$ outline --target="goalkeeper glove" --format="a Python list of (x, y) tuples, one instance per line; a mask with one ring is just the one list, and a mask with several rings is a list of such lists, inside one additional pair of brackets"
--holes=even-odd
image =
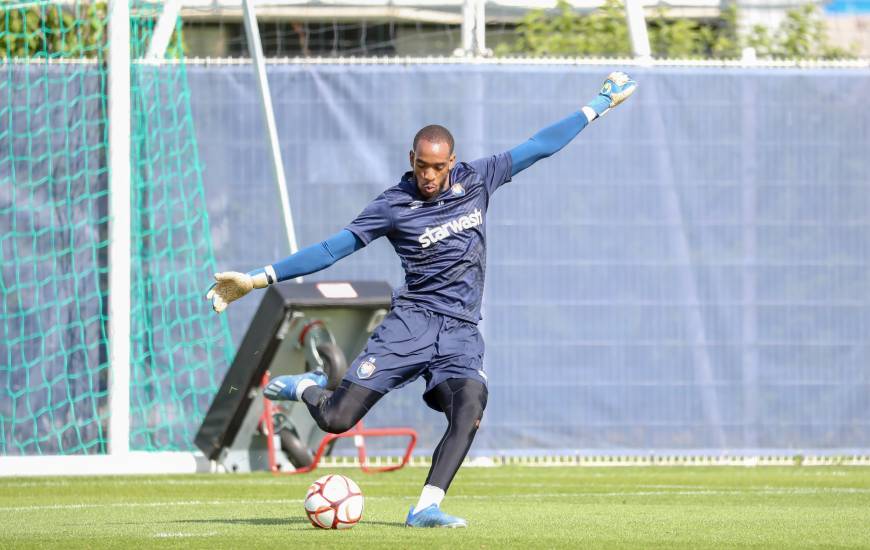
[(230, 303), (246, 295), (254, 288), (260, 289), (269, 286), (270, 282), (274, 281), (274, 274), (271, 281), (267, 272), (272, 266), (266, 268), (247, 273), (229, 271), (214, 274), (215, 282), (207, 292), (206, 299), (211, 300), (214, 311), (220, 313), (226, 309)]
[(602, 116), (608, 112), (611, 108), (615, 107), (627, 99), (637, 89), (637, 82), (632, 79), (626, 74), (619, 71), (609, 73), (598, 95), (585, 106), (594, 110), (597, 118)]

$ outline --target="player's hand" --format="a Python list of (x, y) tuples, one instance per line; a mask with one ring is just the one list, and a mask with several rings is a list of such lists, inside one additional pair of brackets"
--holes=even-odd
[(599, 117), (604, 115), (606, 112), (624, 102), (637, 89), (637, 82), (632, 79), (624, 72), (617, 71), (609, 74), (603, 84), (598, 96), (587, 105), (596, 112)]
[(214, 311), (220, 313), (226, 309), (230, 303), (248, 294), (255, 286), (254, 278), (250, 274), (230, 271), (230, 272), (215, 273), (214, 277), (216, 281), (210, 288), (205, 299), (211, 300)]

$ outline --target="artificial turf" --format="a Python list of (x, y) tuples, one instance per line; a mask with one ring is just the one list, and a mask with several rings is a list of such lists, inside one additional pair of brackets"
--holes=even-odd
[[(28, 478), (0, 478), (0, 548), (90, 547), (148, 548), (155, 547), (213, 548), (452, 548), (670, 548), (870, 548), (870, 467), (658, 467), (612, 468), (503, 466), (491, 468), (462, 468), (442, 508), (469, 521), (469, 529), (423, 530), (403, 528), (404, 518), (426, 476), (425, 468), (407, 468), (393, 473), (365, 474), (352, 468), (322, 469), (300, 476), (274, 476), (267, 474), (206, 474), (179, 476)], [(338, 472), (357, 480), (367, 500), (362, 522), (349, 531), (323, 531), (308, 524), (301, 503), (307, 486), (320, 475)]]

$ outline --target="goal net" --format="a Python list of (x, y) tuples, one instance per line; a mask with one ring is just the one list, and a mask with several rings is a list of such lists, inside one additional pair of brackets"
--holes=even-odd
[[(0, 4), (0, 209), (0, 456), (105, 454), (109, 437), (109, 294), (110, 200), (108, 80), (108, 23), (113, 4), (76, 1), (37, 1)], [(130, 180), (131, 256), (129, 386), (129, 449), (141, 451), (192, 451), (193, 437), (233, 352), (227, 320), (212, 314), (202, 294), (215, 268), (199, 157), (194, 133), (179, 23), (160, 56), (180, 62), (154, 63), (145, 61), (164, 3), (130, 2)]]

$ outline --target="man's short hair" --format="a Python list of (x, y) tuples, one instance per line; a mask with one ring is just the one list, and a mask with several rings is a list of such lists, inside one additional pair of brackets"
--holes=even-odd
[(452, 155), (454, 148), (454, 138), (448, 129), (439, 125), (428, 125), (418, 131), (413, 140), (413, 150), (416, 151), (419, 140), (425, 140), (433, 143), (446, 142), (449, 146), (449, 150)]

